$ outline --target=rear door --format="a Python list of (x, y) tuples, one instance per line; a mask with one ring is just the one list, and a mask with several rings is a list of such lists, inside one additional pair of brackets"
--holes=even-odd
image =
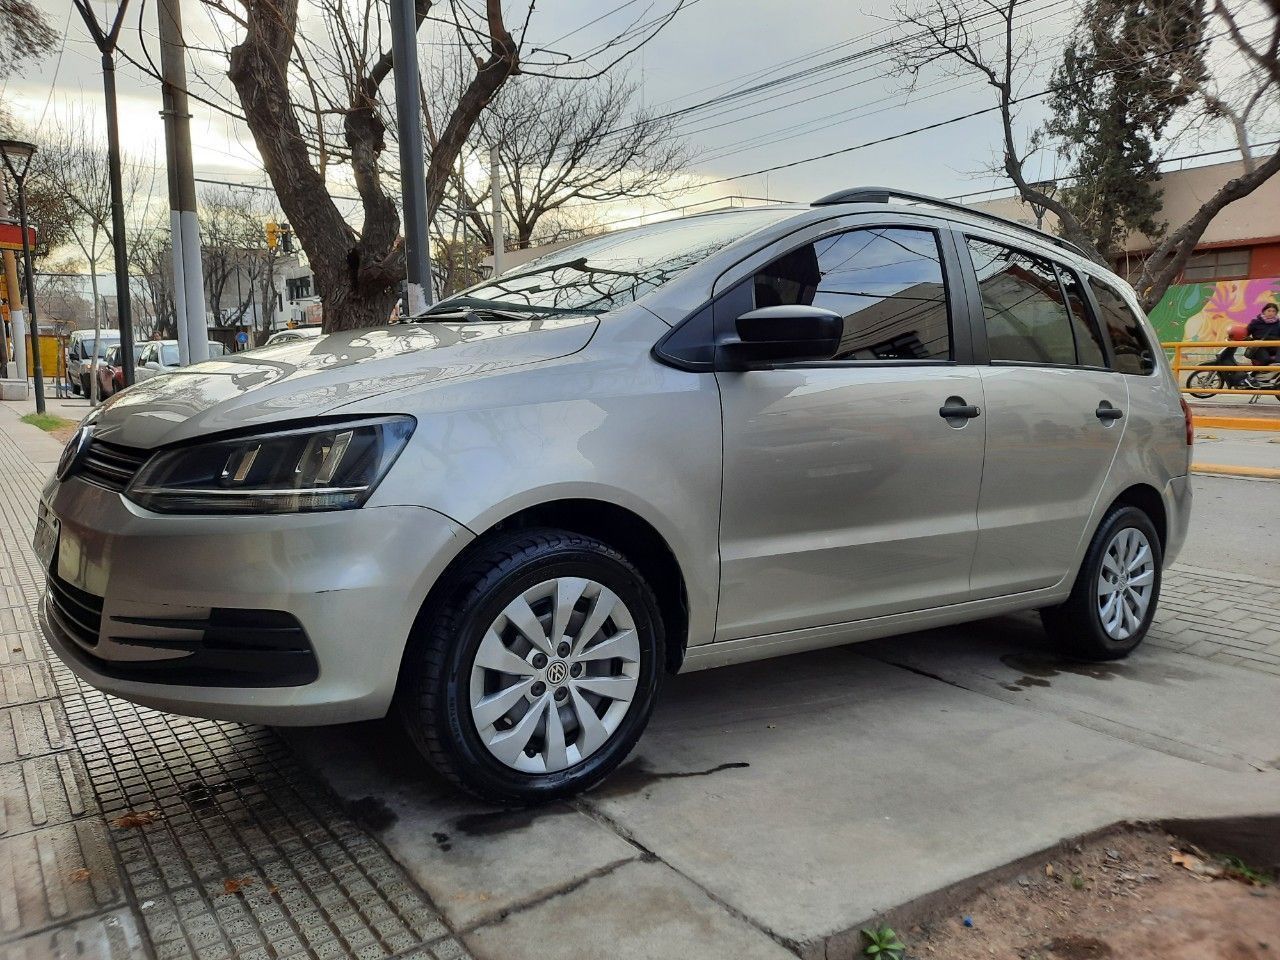
[(976, 319), (974, 337), (985, 339), (990, 365), (981, 368), (987, 418), (986, 455), (978, 507), (978, 532), (972, 582), (974, 599), (999, 596), (1050, 586), (1066, 577), (1125, 430), (1128, 399), (1125, 379), (1109, 368), (1109, 348), (1092, 313), (1080, 277), (1066, 265), (989, 235), (969, 235), (960, 242), (969, 255), (966, 265), (971, 311)]
[[(868, 224), (867, 218), (846, 218), (810, 229), (774, 245), (722, 280), (714, 306), (717, 337), (731, 336), (737, 316), (758, 307), (800, 303), (832, 309), (845, 317), (845, 343), (833, 361), (780, 364), (771, 369), (716, 373), (722, 397), (724, 468), (721, 526), (722, 574), (717, 639), (734, 639), (851, 621), (966, 600), (977, 532), (976, 516), (985, 432), (981, 379), (971, 359), (965, 311), (953, 309), (960, 287), (958, 259), (949, 234), (911, 223)], [(943, 418), (941, 408), (972, 406), (974, 415)]]

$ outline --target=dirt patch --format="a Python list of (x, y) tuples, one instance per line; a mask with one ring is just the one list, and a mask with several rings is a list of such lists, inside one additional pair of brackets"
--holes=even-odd
[(64, 444), (68, 442), (75, 433), (78, 427), (77, 423), (70, 423), (65, 426), (60, 426), (48, 431), (53, 437)]
[(1217, 863), (1210, 856), (1163, 832), (1142, 830), (1108, 835), (977, 894), (946, 915), (934, 916), (902, 932), (910, 957), (935, 957), (950, 960), (1087, 960), (1113, 957), (1128, 960), (1280, 960), (1280, 894), (1274, 885), (1261, 886), (1228, 876), (1210, 878), (1206, 873), (1233, 873), (1231, 866), (1196, 872), (1174, 862), (1173, 854), (1189, 854), (1202, 863)]

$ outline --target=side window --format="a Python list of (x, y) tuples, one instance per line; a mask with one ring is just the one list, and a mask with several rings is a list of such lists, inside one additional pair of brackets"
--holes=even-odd
[(70, 345), (68, 353), (68, 360), (81, 360), (81, 349), (80, 351), (82, 340), (79, 338), (75, 338), (70, 341)]
[(1114, 358), (1113, 368), (1122, 373), (1140, 375), (1150, 375), (1155, 369), (1154, 355), (1144, 333), (1140, 322), (1124, 297), (1106, 282), (1090, 276), (1089, 283), (1099, 307), (1102, 322), (1111, 341)]
[(1073, 365), (1077, 362), (1071, 323), (1054, 267), (1050, 262), (1039, 257), (984, 240), (967, 238), (967, 243), (978, 279), (986, 324), (991, 360)]
[(923, 229), (888, 227), (858, 229), (828, 237), (784, 255), (756, 273), (753, 285), (755, 307), (799, 304), (827, 308), (845, 317), (844, 339), (835, 360), (948, 360), (952, 355), (948, 304), (940, 253), (935, 233)]
[(156, 351), (154, 345), (148, 345), (143, 351), (139, 361), (144, 364), (154, 360)]
[(1071, 318), (1075, 339), (1079, 363), (1087, 366), (1106, 367), (1106, 361), (1101, 332), (1088, 307), (1080, 279), (1073, 271), (1059, 264), (1058, 268)]

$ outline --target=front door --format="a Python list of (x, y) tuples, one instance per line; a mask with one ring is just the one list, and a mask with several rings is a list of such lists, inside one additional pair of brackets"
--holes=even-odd
[(721, 512), (722, 578), (717, 639), (726, 640), (851, 621), (961, 601), (968, 597), (986, 426), (979, 368), (966, 363), (967, 336), (954, 336), (946, 281), (959, 272), (954, 256), (930, 229), (877, 227), (837, 231), (782, 254), (716, 300), (716, 325), (720, 330), (749, 309), (780, 304), (810, 304), (834, 310), (846, 317), (844, 346), (833, 362), (782, 365), (768, 370), (717, 373), (723, 409), (724, 485)]
[(1125, 378), (1108, 368), (1107, 349), (1075, 272), (1048, 259), (986, 239), (971, 236), (965, 243), (971, 256), (991, 364), (981, 369), (987, 417), (986, 457), (978, 513), (979, 531), (973, 573), (974, 598), (1000, 596), (1055, 585), (1068, 573), (1123, 435), (1128, 397)]

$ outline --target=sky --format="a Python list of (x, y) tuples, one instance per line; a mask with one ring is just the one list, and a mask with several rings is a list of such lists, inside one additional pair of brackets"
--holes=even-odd
[[(677, 198), (664, 196), (611, 207), (606, 221), (681, 204), (714, 204), (715, 199), (738, 195), (807, 202), (839, 188), (867, 184), (886, 185), (941, 196), (971, 193), (1005, 185), (989, 171), (998, 153), (998, 114), (990, 113), (916, 134), (767, 173), (740, 175), (893, 136), (991, 106), (993, 92), (972, 77), (954, 77), (935, 67), (921, 74), (914, 87), (880, 55), (871, 55), (769, 91), (683, 115), (679, 128), (696, 155), (688, 170), (691, 181), (702, 185)], [(685, 6), (659, 35), (617, 68), (639, 84), (644, 104), (665, 111), (681, 109), (760, 81), (872, 48), (887, 39), (896, 0), (867, 0), (860, 4), (812, 0), (685, 0)], [(82, 104), (97, 110), (102, 101), (99, 57), (68, 0), (36, 0), (63, 41), (60, 52), (8, 79), (0, 95), (19, 117), (39, 126)], [(531, 20), (528, 44), (579, 54), (640, 19), (649, 19), (670, 9), (677, 0), (541, 0)], [(266, 185), (247, 131), (217, 110), (192, 102), (196, 176)], [(159, 165), (164, 157), (158, 83), (129, 64), (120, 63), (118, 75), (122, 130), (127, 149), (143, 162)], [(1043, 89), (1073, 10), (1066, 0), (1037, 0), (1027, 6), (1026, 22), (1040, 64), (1029, 72), (1025, 92)], [(143, 60), (143, 44), (158, 61), (154, 4), (133, 0), (121, 46)], [(183, 0), (188, 44), (218, 46), (206, 9), (198, 0)], [(419, 38), (424, 64), (451, 38), (448, 27), (428, 22)], [(1037, 178), (1055, 175), (1059, 162), (1050, 154), (1038, 154), (1028, 169)], [(1043, 100), (1023, 107), (1019, 127), (1028, 131), (1043, 115)], [(190, 63), (208, 73), (226, 61), (193, 49)], [(1228, 138), (1211, 133), (1185, 152), (1227, 146)], [(505, 3), (510, 26), (524, 17), (525, 3)], [(95, 7), (103, 17), (115, 9), (115, 0), (97, 0)]]

